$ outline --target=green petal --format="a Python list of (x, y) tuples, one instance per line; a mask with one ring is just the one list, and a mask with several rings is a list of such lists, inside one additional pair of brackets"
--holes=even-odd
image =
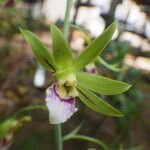
[(36, 58), (43, 67), (48, 70), (51, 71), (55, 72), (56, 67), (55, 66), (53, 59), (51, 55), (48, 51), (47, 49), (39, 39), (31, 32), (27, 30), (23, 29), (20, 28), (20, 31), (23, 36), (26, 40), (27, 42), (31, 47), (34, 54)]
[(91, 74), (89, 73), (80, 72), (76, 74), (76, 75), (78, 82), (79, 83), (84, 87), (95, 92), (106, 95), (113, 95), (122, 93), (128, 90), (131, 86), (132, 85), (127, 84), (127, 83), (111, 79), (98, 75)]
[(122, 117), (123, 116), (121, 112), (118, 110), (114, 108), (114, 107), (107, 103), (103, 100), (97, 96), (89, 90), (85, 88), (78, 84), (77, 89), (78, 87), (79, 97), (83, 103), (93, 110), (99, 113), (101, 113), (105, 115), (118, 117)]
[(51, 27), (52, 42), (53, 46), (53, 54), (55, 62), (56, 63), (59, 70), (63, 70), (71, 66), (73, 62), (73, 58), (71, 52), (71, 51), (62, 33), (54, 24), (51, 24), (50, 28)]
[(74, 64), (74, 68), (75, 70), (79, 70), (81, 69), (89, 63), (98, 56), (107, 45), (110, 41), (116, 29), (117, 23), (115, 20), (102, 34), (88, 45), (85, 49), (77, 58)]

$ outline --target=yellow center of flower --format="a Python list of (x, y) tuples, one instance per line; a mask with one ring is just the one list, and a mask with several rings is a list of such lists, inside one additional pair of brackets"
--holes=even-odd
[(72, 73), (70, 74), (69, 74), (64, 78), (58, 81), (58, 86), (57, 84), (56, 90), (59, 96), (64, 99), (72, 98), (73, 97), (77, 97), (78, 95), (78, 93), (76, 89), (77, 82), (76, 80), (76, 76)]

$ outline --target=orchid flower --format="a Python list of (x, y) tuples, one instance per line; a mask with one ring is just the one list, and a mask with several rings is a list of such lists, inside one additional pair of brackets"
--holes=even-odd
[(110, 41), (115, 31), (117, 26), (117, 22), (115, 20), (103, 33), (94, 40), (81, 52), (79, 56), (75, 57), (74, 58), (72, 54), (67, 42), (64, 37), (61, 31), (53, 24), (50, 25), (51, 30), (52, 46), (52, 52), (49, 52), (47, 48), (43, 44), (33, 33), (24, 29), (20, 29), (23, 36), (26, 39), (27, 43), (31, 45), (33, 53), (41, 65), (47, 70), (52, 73), (56, 80), (47, 88), (46, 93), (46, 104), (48, 108), (49, 112), (49, 119), (51, 124), (59, 124), (65, 122), (79, 109), (75, 106), (76, 96), (87, 106), (93, 110), (99, 113), (106, 115), (119, 117), (123, 116), (122, 113), (96, 95), (96, 93), (107, 95), (112, 95), (119, 94), (129, 89), (131, 85), (123, 82), (107, 78), (96, 74), (88, 73), (82, 71), (84, 67), (93, 61), (102, 51), (107, 45)]

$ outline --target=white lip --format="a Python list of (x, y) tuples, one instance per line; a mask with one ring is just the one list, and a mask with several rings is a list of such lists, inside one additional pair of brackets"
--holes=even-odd
[(49, 112), (49, 119), (51, 124), (59, 124), (67, 121), (77, 110), (77, 108), (75, 106), (75, 100), (74, 98), (66, 99), (61, 99), (57, 93), (56, 94), (55, 88), (56, 84), (52, 84), (46, 91), (46, 104), (48, 108)]

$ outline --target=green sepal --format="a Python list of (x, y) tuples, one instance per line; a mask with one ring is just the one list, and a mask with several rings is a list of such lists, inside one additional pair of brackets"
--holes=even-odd
[(117, 22), (115, 20), (103, 33), (89, 44), (85, 49), (77, 58), (75, 62), (73, 68), (74, 66), (74, 70), (77, 70), (75, 71), (82, 69), (84, 67), (96, 58), (96, 56), (98, 56), (107, 45), (110, 41), (115, 31), (117, 26)]
[(82, 72), (78, 72), (77, 74), (76, 72), (76, 77), (79, 84), (88, 89), (95, 92), (106, 95), (113, 95), (122, 93), (128, 90), (131, 86), (132, 85), (127, 84), (127, 83), (111, 79), (98, 75), (93, 74), (89, 73)]
[(53, 52), (53, 56), (58, 69), (59, 70), (63, 70), (70, 67), (72, 65), (73, 61), (73, 59), (70, 48), (69, 47), (66, 40), (65, 39), (62, 33), (58, 27), (53, 24), (50, 25), (51, 31), (52, 40)]
[(101, 113), (105, 115), (118, 117), (122, 117), (123, 116), (121, 112), (106, 102), (94, 94), (94, 93), (78, 84), (77, 87), (79, 95), (80, 100), (86, 105), (93, 110), (99, 113)]
[(35, 35), (31, 32), (27, 30), (23, 29), (20, 28), (20, 31), (23, 36), (27, 42), (31, 47), (34, 54), (39, 63), (47, 70), (53, 72), (57, 71), (56, 70), (56, 68), (54, 63), (53, 58), (50, 53), (49, 53), (47, 49), (43, 44), (37, 37), (36, 35)]

